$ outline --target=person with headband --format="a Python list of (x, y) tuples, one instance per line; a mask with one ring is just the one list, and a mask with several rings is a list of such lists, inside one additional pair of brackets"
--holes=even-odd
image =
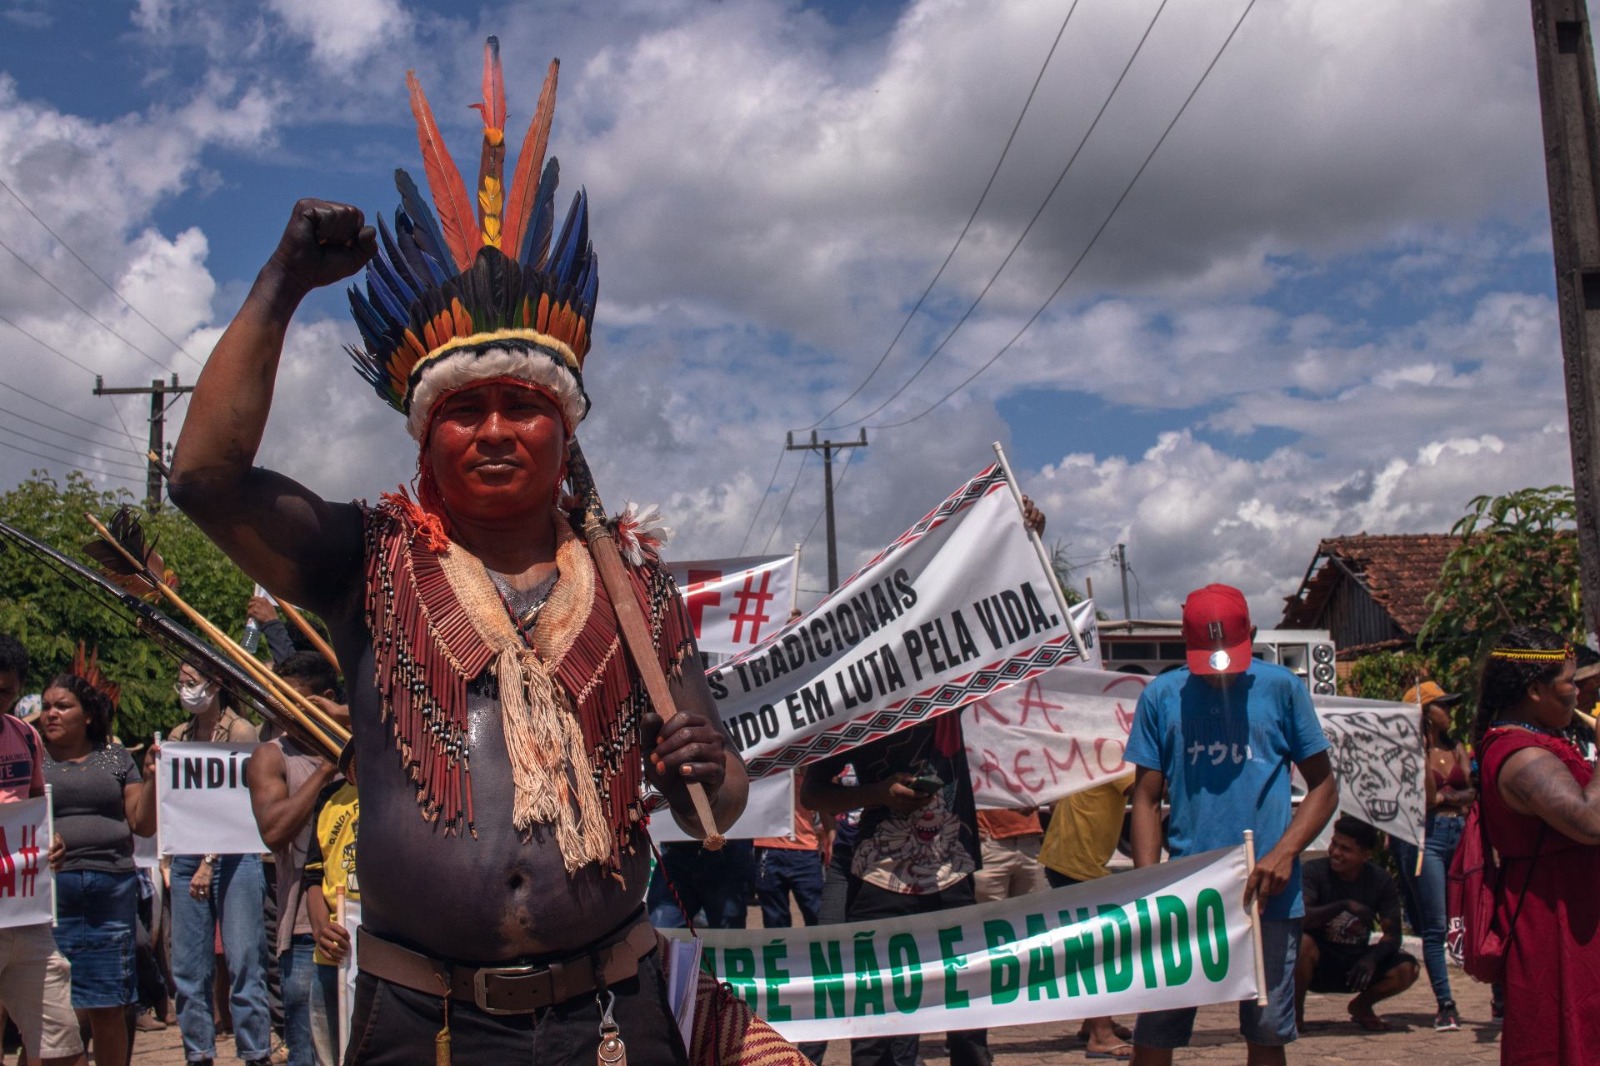
[[(171, 497), (241, 568), (277, 597), (309, 608), (328, 623), (345, 678), (360, 777), (362, 922), (349, 1061), (595, 1062), (600, 1053), (632, 1063), (686, 1063), (643, 899), (650, 869), (644, 785), (659, 790), (674, 818), (698, 839), (731, 824), (746, 804), (747, 774), (718, 721), (681, 599), (658, 555), (659, 537), (634, 514), (599, 528), (569, 506), (568, 479), (586, 480), (575, 434), (591, 408), (583, 382), (599, 279), (581, 191), (556, 227), (556, 161), (544, 162), (557, 81), (553, 63), (513, 172), (506, 165), (506, 109), (496, 39), (485, 48), (482, 154), (474, 191), (461, 182), (417, 79), (407, 76), (433, 203), (399, 170), (400, 209), (373, 229), (357, 207), (311, 199), (296, 204), (280, 241), (198, 379), (172, 465)], [(304, 297), (366, 269), (362, 285), (348, 290), (362, 343), (350, 351), (360, 373), (401, 416), (418, 452), (415, 491), (386, 494), (377, 506), (332, 503), (283, 474), (255, 467), (289, 320)], [(678, 712), (664, 723), (647, 695), (639, 663), (666, 675)], [(621, 615), (642, 616), (650, 647), (623, 644)], [(702, 789), (715, 825), (702, 824), (690, 786)]]
[(1474, 733), (1480, 770), (1480, 814), (1487, 845), (1498, 853), (1503, 874), (1497, 885), (1497, 927), (1506, 942), (1501, 1062), (1507, 1064), (1600, 1063), (1600, 893), (1600, 776), (1565, 735), (1572, 722), (1577, 698), (1575, 653), (1569, 641), (1545, 629), (1518, 626), (1498, 638), (1485, 660), (1480, 679)]

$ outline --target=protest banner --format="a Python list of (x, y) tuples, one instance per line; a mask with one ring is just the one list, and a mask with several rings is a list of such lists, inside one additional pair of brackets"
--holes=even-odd
[[(1247, 866), (1243, 847), (1214, 851), (1064, 888), (974, 906), (869, 922), (775, 930), (701, 930), (704, 965), (790, 1041), (893, 1035), (1040, 1023), (1247, 999), (1257, 995), (1252, 928), (1242, 903)], [(661, 930), (668, 937), (687, 937), (687, 931)]]
[(252, 854), (269, 850), (260, 838), (245, 781), (245, 765), (257, 744), (249, 743), (168, 742), (161, 744), (155, 768), (161, 855)]
[[(784, 835), (790, 832), (794, 823), (794, 790), (797, 786), (793, 773), (780, 773), (750, 780), (747, 805), (733, 825), (721, 829), (725, 838), (731, 840), (754, 839)], [(694, 840), (678, 826), (658, 794), (652, 793), (649, 803), (651, 810), (649, 829), (652, 840), (657, 844)]]
[(1321, 696), (1314, 700), (1322, 726), (1331, 746), (1329, 754), (1339, 781), (1339, 812), (1355, 816), (1383, 831), (1419, 846), (1423, 844), (1426, 813), (1424, 788), (1425, 756), (1418, 705)]
[(670, 563), (670, 571), (683, 597), (699, 649), (703, 652), (734, 654), (751, 649), (787, 623), (794, 602), (797, 583), (797, 557), (793, 554), (784, 555)]
[(981, 808), (1036, 807), (1115, 778), (1134, 769), (1123, 757), (1137, 701), (1149, 677), (1064, 665), (974, 701), (962, 711), (962, 726), (976, 804)]
[(805, 615), (706, 675), (723, 722), (755, 775), (794, 768), (836, 751), (863, 744), (1076, 658), (1077, 650), (1050, 583), (1022, 526), (1021, 512), (997, 464), (964, 485)]
[(49, 801), (44, 795), (20, 801), (0, 804), (0, 928), (9, 928), (53, 921), (53, 873), (48, 864), (51, 814)]

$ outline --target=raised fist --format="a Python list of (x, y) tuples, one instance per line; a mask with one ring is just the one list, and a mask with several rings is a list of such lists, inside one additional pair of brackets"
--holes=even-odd
[(375, 229), (365, 224), (362, 211), (354, 206), (313, 199), (302, 199), (296, 203), (272, 260), (286, 278), (306, 291), (338, 282), (356, 273), (377, 253)]

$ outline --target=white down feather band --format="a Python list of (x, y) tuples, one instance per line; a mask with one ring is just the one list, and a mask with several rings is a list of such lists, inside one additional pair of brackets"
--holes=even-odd
[(480, 381), (503, 377), (523, 381), (549, 390), (560, 405), (568, 434), (572, 432), (587, 414), (589, 403), (577, 381), (558, 352), (540, 346), (521, 344), (514, 347), (499, 346), (462, 348), (439, 357), (425, 365), (411, 393), (407, 419), (407, 432), (420, 443), (427, 426), (430, 409), (442, 395)]

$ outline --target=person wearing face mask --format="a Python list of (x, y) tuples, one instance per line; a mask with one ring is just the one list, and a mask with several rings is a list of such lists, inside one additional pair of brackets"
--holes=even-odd
[[(214, 855), (173, 857), (171, 865), (172, 905), (172, 972), (177, 989), (176, 1008), (187, 1064), (211, 1064), (215, 1057), (215, 1027), (212, 1005), (212, 989), (215, 975), (214, 930), (219, 926), (230, 979), (229, 997), (238, 1057), (250, 1066), (269, 1062), (271, 1030), (265, 967), (266, 947), (262, 913), (266, 878), (259, 855)], [(249, 743), (258, 740), (256, 727), (225, 704), (220, 686), (186, 663), (179, 671), (175, 692), (190, 717), (170, 731), (169, 742)]]

